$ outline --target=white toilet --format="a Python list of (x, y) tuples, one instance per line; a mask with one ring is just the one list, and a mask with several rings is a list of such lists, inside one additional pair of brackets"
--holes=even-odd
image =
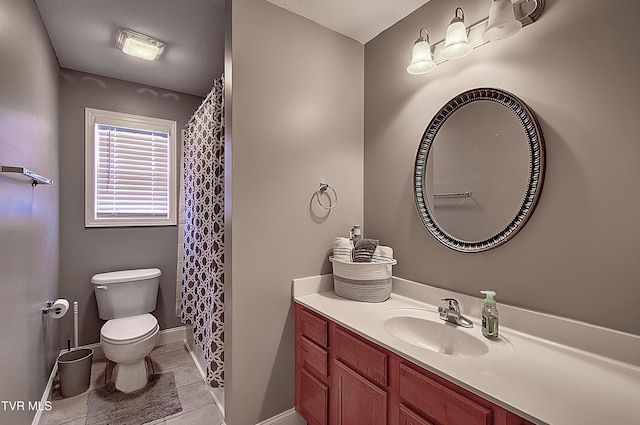
[(155, 346), (159, 337), (159, 327), (156, 318), (149, 313), (155, 310), (161, 271), (156, 268), (148, 269), (128, 270), (97, 274), (91, 280), (96, 295), (99, 317), (104, 320), (109, 320), (101, 327), (100, 342), (106, 358), (117, 363), (113, 371), (113, 381), (116, 388), (123, 392), (132, 392), (142, 388), (147, 384), (148, 375), (145, 358)]

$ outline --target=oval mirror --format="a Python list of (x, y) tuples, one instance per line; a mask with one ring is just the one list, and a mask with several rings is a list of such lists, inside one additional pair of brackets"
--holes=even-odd
[(425, 130), (417, 152), (414, 173), (415, 200), (419, 215), (429, 232), (440, 242), (452, 249), (463, 252), (478, 252), (494, 248), (506, 242), (522, 228), (532, 214), (541, 193), (545, 166), (545, 152), (542, 132), (535, 116), (525, 103), (513, 95), (500, 89), (481, 88), (467, 91), (453, 98), (437, 112)]

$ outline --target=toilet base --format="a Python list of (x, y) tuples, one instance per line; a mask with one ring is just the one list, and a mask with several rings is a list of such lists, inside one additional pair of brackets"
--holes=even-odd
[(129, 393), (143, 388), (148, 383), (148, 375), (145, 358), (144, 358), (137, 362), (125, 364), (117, 364), (114, 368), (112, 378), (116, 389), (125, 393)]

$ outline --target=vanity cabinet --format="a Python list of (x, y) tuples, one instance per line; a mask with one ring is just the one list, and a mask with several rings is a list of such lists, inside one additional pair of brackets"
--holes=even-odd
[(299, 304), (295, 304), (296, 320), (296, 375), (295, 404), (297, 412), (311, 425), (533, 425), (532, 423), (456, 385), (365, 339)]

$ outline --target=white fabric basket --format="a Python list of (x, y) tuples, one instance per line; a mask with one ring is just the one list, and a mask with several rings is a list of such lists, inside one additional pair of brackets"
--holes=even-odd
[(382, 302), (386, 300), (390, 297), (392, 285), (392, 266), (397, 263), (396, 259), (373, 262), (349, 262), (334, 257), (330, 257), (333, 266), (334, 286), (334, 291), (338, 296), (358, 301), (369, 302)]

